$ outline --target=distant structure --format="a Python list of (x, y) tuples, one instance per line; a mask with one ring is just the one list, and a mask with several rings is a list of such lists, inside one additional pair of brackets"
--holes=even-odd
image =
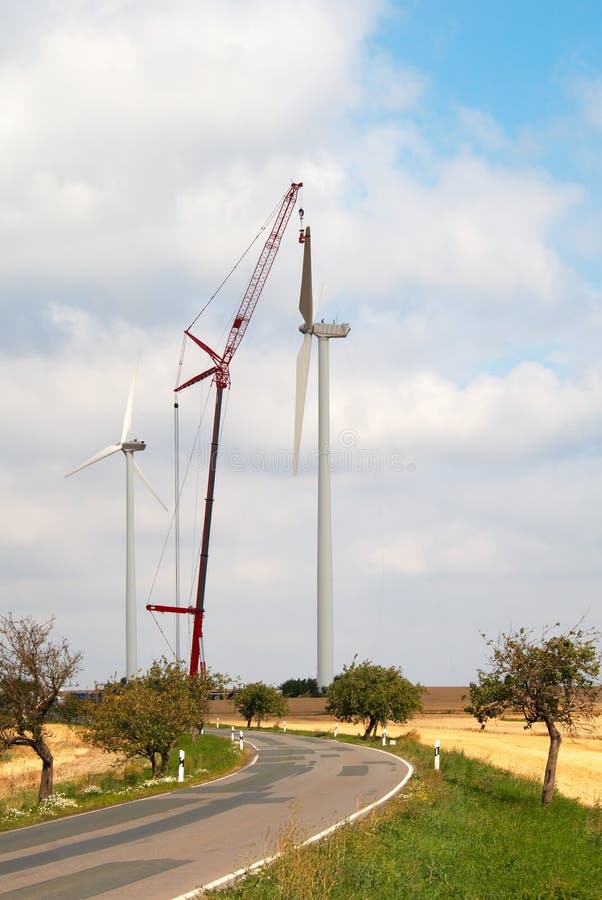
[(299, 309), (304, 321), (299, 330), (305, 335), (297, 359), (293, 473), (297, 474), (311, 351), (312, 335), (318, 338), (318, 456), (317, 585), (317, 679), (319, 688), (326, 688), (334, 679), (333, 646), (333, 586), (332, 563), (332, 525), (330, 471), (329, 361), (329, 341), (334, 338), (345, 338), (351, 329), (348, 323), (313, 323), (313, 304), (310, 227), (306, 227), (304, 238), (304, 254)]
[(140, 477), (150, 492), (165, 509), (167, 509), (143, 474), (134, 459), (134, 453), (145, 450), (146, 444), (142, 441), (128, 439), (132, 421), (134, 395), (138, 366), (137, 364), (131, 384), (126, 407), (120, 442), (109, 446), (97, 453), (92, 457), (66, 474), (66, 478), (95, 463), (119, 451), (124, 452), (126, 463), (126, 587), (125, 591), (126, 647), (126, 675), (128, 679), (134, 676), (138, 670), (137, 659), (136, 596), (135, 569), (134, 502), (133, 476), (134, 472)]

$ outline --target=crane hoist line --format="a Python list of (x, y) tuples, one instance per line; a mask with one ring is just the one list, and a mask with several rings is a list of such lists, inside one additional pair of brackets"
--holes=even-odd
[[(192, 677), (199, 673), (204, 674), (206, 667), (203, 646), (203, 626), (208, 558), (220, 429), (223, 391), (230, 386), (230, 363), (244, 336), (270, 272), (295, 205), (298, 193), (304, 184), (293, 182), (283, 197), (271, 230), (258, 259), (234, 319), (222, 354), (217, 353), (188, 329), (183, 333), (210, 357), (212, 365), (197, 375), (175, 388), (176, 393), (212, 376), (216, 388), (214, 413), (200, 555), (195, 606), (184, 607), (147, 604), (147, 610), (155, 612), (169, 612), (189, 614), (194, 617), (189, 673)], [(303, 243), (303, 229), (301, 228), (299, 242)], [(303, 219), (303, 210), (299, 209), (299, 216)]]

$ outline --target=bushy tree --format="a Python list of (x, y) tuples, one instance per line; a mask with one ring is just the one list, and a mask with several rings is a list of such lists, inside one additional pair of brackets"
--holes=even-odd
[(320, 696), (320, 692), (316, 678), (290, 678), (279, 686), (283, 696), (293, 698), (304, 696), (316, 697)]
[(234, 705), (240, 714), (247, 722), (247, 726), (249, 729), (254, 718), (258, 728), (265, 716), (283, 717), (287, 712), (287, 704), (285, 699), (276, 688), (261, 682), (247, 683), (237, 690), (232, 699)]
[(29, 746), (43, 762), (38, 799), (43, 800), (52, 794), (53, 786), (53, 755), (47, 740), (47, 730), (45, 724), (57, 702), (60, 692), (79, 670), (82, 654), (70, 650), (66, 640), (53, 644), (49, 637), (54, 627), (54, 618), (40, 624), (31, 618), (16, 619), (10, 614), (0, 617), (0, 751), (16, 746)]
[(364, 735), (366, 739), (371, 735), (376, 736), (378, 726), (385, 727), (389, 721), (400, 723), (408, 721), (414, 713), (422, 709), (422, 696), (424, 689), (421, 685), (412, 683), (404, 677), (401, 669), (397, 667), (383, 667), (366, 660), (358, 664), (354, 660), (350, 666), (344, 666), (343, 673), (336, 676), (326, 693), (327, 699), (326, 711), (342, 721), (356, 724), (363, 723), (365, 730)]
[(484, 637), (490, 650), (489, 670), (478, 670), (478, 682), (470, 682), (470, 704), (465, 710), (477, 718), (483, 728), (488, 719), (499, 717), (507, 710), (519, 710), (524, 717), (527, 729), (537, 722), (546, 724), (550, 742), (542, 789), (542, 803), (549, 803), (554, 794), (558, 754), (562, 739), (559, 725), (573, 733), (578, 722), (593, 718), (600, 691), (598, 684), (602, 660), (598, 644), (601, 635), (592, 630), (572, 629), (565, 633), (553, 633), (554, 629), (545, 629), (541, 639), (535, 640), (530, 632), (523, 628), (503, 635), (494, 641)]
[(127, 683), (113, 682), (103, 688), (100, 702), (89, 705), (84, 739), (109, 752), (120, 752), (127, 758), (140, 757), (149, 760), (153, 778), (165, 772), (171, 750), (182, 733), (202, 724), (206, 717), (210, 690), (214, 689), (211, 676), (197, 676), (191, 679), (183, 667), (164, 659), (154, 662), (146, 674), (128, 679)]

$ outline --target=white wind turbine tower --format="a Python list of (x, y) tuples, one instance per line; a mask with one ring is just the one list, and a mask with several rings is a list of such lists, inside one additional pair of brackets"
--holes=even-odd
[(293, 473), (297, 474), (307, 384), (311, 353), (312, 335), (318, 338), (318, 494), (317, 587), (317, 675), (318, 687), (323, 688), (328, 686), (334, 679), (333, 646), (333, 588), (332, 565), (332, 525), (330, 479), (329, 357), (329, 339), (346, 337), (350, 330), (349, 324), (313, 323), (313, 308), (310, 228), (306, 227), (304, 239), (304, 254), (299, 309), (304, 320), (299, 329), (305, 336), (297, 358), (295, 419), (293, 462)]
[(133, 473), (136, 472), (151, 493), (163, 507), (167, 509), (143, 474), (134, 459), (134, 453), (146, 449), (145, 441), (128, 440), (132, 422), (133, 403), (138, 364), (136, 366), (128, 397), (123, 424), (120, 442), (109, 446), (97, 453), (92, 457), (66, 474), (65, 479), (86, 467), (119, 451), (124, 452), (126, 463), (126, 589), (125, 593), (126, 607), (126, 676), (129, 680), (137, 671), (136, 589), (135, 580), (134, 504)]

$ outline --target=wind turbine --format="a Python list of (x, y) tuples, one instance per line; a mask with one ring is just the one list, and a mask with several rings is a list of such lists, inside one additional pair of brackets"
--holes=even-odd
[(297, 359), (294, 447), (293, 456), (293, 473), (297, 474), (305, 402), (311, 353), (312, 336), (318, 337), (318, 495), (317, 586), (317, 675), (318, 687), (323, 688), (328, 686), (334, 679), (333, 646), (332, 527), (330, 473), (329, 361), (329, 341), (334, 338), (345, 338), (351, 327), (346, 323), (313, 323), (313, 308), (310, 228), (306, 227), (304, 239), (304, 252), (299, 309), (304, 321), (299, 330), (305, 335)]
[(128, 396), (120, 442), (105, 448), (66, 474), (66, 478), (95, 463), (119, 451), (124, 452), (126, 463), (126, 589), (125, 593), (126, 607), (126, 677), (129, 679), (137, 673), (137, 646), (134, 524), (134, 501), (133, 478), (134, 471), (165, 510), (167, 509), (139, 468), (134, 458), (134, 452), (146, 450), (146, 442), (136, 440), (128, 440), (132, 422), (134, 393), (138, 367), (137, 363)]

